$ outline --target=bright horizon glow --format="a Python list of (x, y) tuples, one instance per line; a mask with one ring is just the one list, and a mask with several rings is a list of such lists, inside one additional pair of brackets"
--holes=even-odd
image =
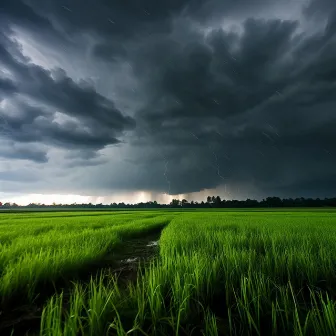
[(231, 199), (234, 195), (228, 192), (223, 194), (223, 188), (219, 188), (213, 189), (207, 189), (197, 192), (186, 194), (169, 195), (161, 193), (155, 193), (146, 191), (130, 192), (120, 192), (107, 196), (99, 196), (71, 194), (14, 194), (0, 193), (0, 200), (2, 203), (9, 202), (24, 206), (33, 203), (37, 204), (38, 203), (48, 205), (52, 205), (53, 203), (60, 204), (72, 204), (76, 203), (78, 204), (87, 203), (97, 204), (101, 203), (103, 204), (118, 203), (133, 204), (143, 202), (156, 201), (161, 204), (169, 204), (173, 199), (177, 199), (181, 200), (185, 198), (189, 201), (206, 201), (207, 196), (218, 195), (223, 199)]

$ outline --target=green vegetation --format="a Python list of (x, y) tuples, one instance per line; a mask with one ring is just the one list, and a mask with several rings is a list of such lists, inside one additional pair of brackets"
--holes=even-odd
[(43, 304), (40, 335), (211, 335), (336, 335), (336, 211), (276, 211), (174, 212), (166, 212), (160, 211), (65, 213), (46, 213), (4, 214), (0, 215), (1, 264), (3, 272), (1, 280), (1, 294), (3, 299), (8, 300), (16, 294), (25, 292), (30, 301), (38, 291), (38, 284), (51, 281), (75, 268), (80, 269), (89, 261), (98, 259), (121, 244), (125, 237), (145, 234), (151, 230), (164, 227), (161, 235), (159, 255), (148, 267), (140, 269), (137, 279), (129, 282), (127, 286), (109, 273), (99, 273), (88, 282), (74, 282), (70, 295), (56, 294)]
[(157, 228), (161, 228), (168, 223), (171, 217), (148, 212), (137, 215), (119, 212), (116, 214), (96, 212), (86, 213), (44, 213), (16, 214), (0, 215), (0, 268), (2, 272), (0, 286), (0, 295), (3, 302), (10, 300), (13, 296), (24, 295), (31, 301), (37, 293), (35, 288), (43, 283), (50, 282), (66, 273), (78, 269), (91, 261), (99, 259), (120, 243), (122, 239), (149, 231)]

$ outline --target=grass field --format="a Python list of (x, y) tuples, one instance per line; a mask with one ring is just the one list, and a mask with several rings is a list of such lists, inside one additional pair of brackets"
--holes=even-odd
[[(39, 302), (38, 324), (41, 328), (29, 327), (30, 319), (25, 315), (25, 330), (31, 329), (28, 335), (229, 335), (336, 335), (336, 211), (326, 210), (271, 211), (179, 211), (50, 212), (0, 213), (0, 258), (1, 276), (0, 289), (2, 316), (12, 316), (13, 310), (24, 305), (30, 307)], [(111, 272), (96, 270), (89, 279), (76, 278), (72, 275), (118, 250), (122, 252), (130, 247), (126, 240), (144, 237), (162, 229), (157, 257), (138, 270), (138, 275), (127, 282), (122, 282)], [(7, 325), (11, 326), (14, 335), (23, 335), (20, 323), (15, 323), (8, 318)], [(71, 279), (72, 283), (65, 289), (58, 287), (60, 279)]]

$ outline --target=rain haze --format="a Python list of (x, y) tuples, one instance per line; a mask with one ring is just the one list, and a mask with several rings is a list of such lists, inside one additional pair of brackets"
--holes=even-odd
[(200, 201), (213, 194), (229, 199), (263, 198), (268, 196), (291, 197), (334, 197), (336, 187), (336, 2), (332, 0), (164, 0), (160, 1), (148, 0), (85, 0), (3, 0), (0, 7), (0, 199), (25, 204), (32, 202), (50, 203), (93, 202), (108, 203), (122, 201), (129, 203), (153, 200), (166, 204), (176, 197)]

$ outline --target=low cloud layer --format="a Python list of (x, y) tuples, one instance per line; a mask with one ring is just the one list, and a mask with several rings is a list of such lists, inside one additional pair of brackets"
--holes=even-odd
[[(217, 188), (223, 197), (263, 197), (271, 195), (286, 197), (306, 196), (317, 197), (333, 196), (335, 188), (336, 140), (336, 90), (336, 7), (333, 1), (229, 1), (209, 0), (153, 2), (116, 1), (111, 4), (101, 1), (66, 1), (61, 4), (56, 1), (11, 0), (5, 3), (0, 19), (0, 112), (1, 135), (0, 155), (0, 177), (3, 192), (64, 193), (92, 195), (114, 195), (120, 192), (146, 191), (151, 193), (186, 194)], [(21, 171), (21, 176), (39, 175), (41, 180), (28, 182), (27, 190), (14, 181)]]

